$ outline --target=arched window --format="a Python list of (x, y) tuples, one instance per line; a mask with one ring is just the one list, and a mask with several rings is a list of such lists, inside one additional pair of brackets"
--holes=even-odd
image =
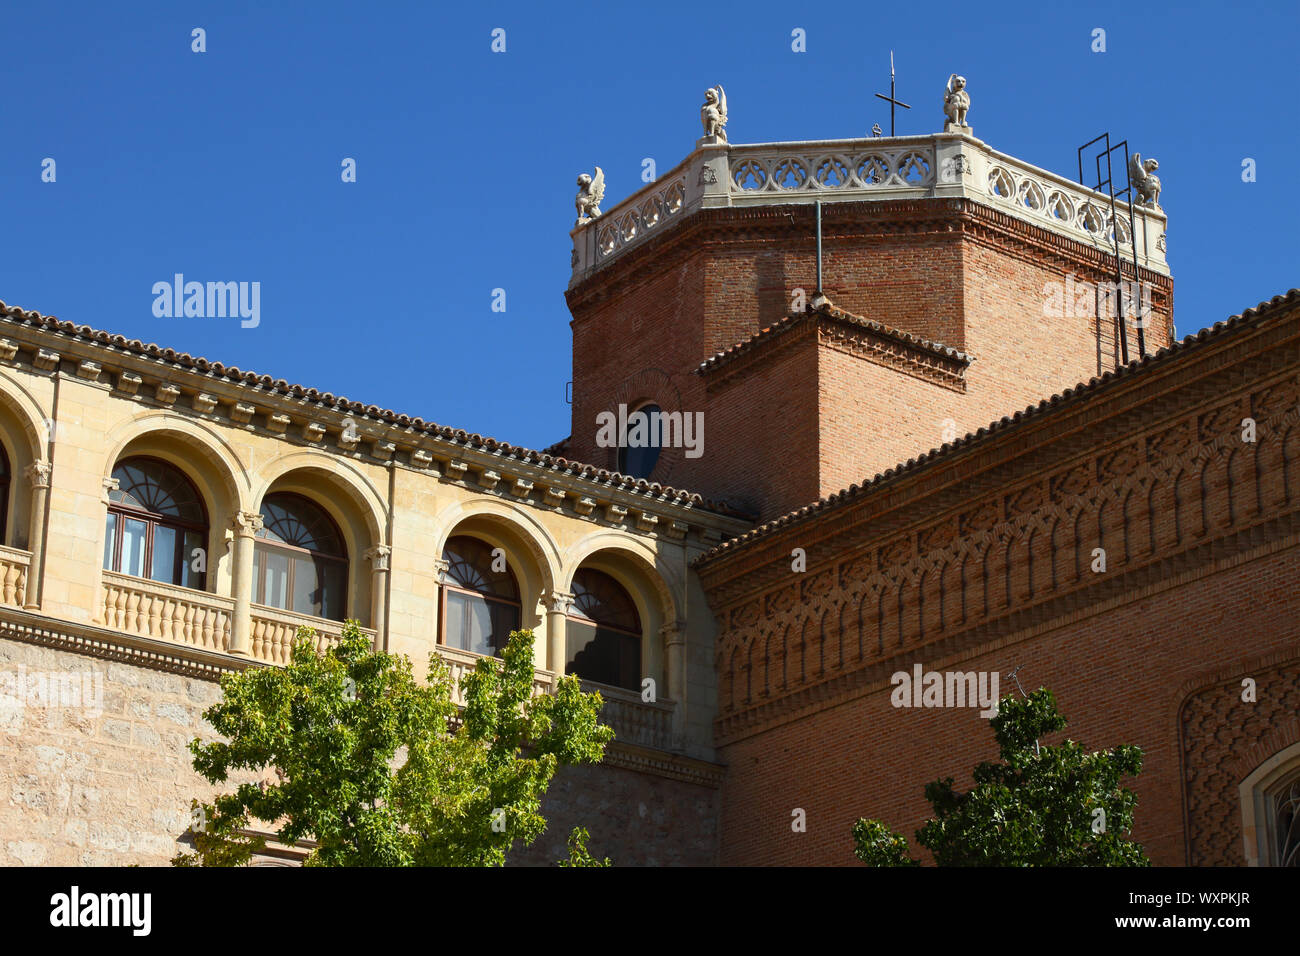
[(254, 556), (254, 601), (266, 606), (334, 620), (343, 620), (345, 612), (348, 563), (346, 549), (337, 527), (323, 509), (305, 497), (290, 492), (267, 495), (261, 509), (263, 528), (257, 534)]
[(1269, 795), (1271, 802), (1272, 818), (1269, 822), (1269, 835), (1271, 839), (1271, 863), (1281, 867), (1300, 867), (1300, 773), (1296, 773), (1290, 780), (1275, 788)]
[(568, 617), (566, 631), (566, 674), (576, 674), (582, 679), (634, 690), (641, 686), (641, 623), (635, 605), (626, 590), (611, 576), (597, 570), (579, 569), (575, 575), (572, 588), (574, 601)]
[(617, 460), (617, 471), (635, 478), (648, 479), (653, 471), (661, 453), (660, 443), (662, 439), (660, 424), (661, 407), (655, 404), (645, 404), (628, 415), (627, 436), (620, 436)]
[(491, 546), (475, 538), (456, 536), (449, 539), (442, 555), (448, 565), (443, 590), (441, 635), (444, 645), (484, 655), (498, 655), (508, 641), (511, 632), (519, 629), (521, 618), (520, 592), (514, 576), (505, 561), (503, 552), (493, 553)]
[(11, 479), (10, 465), (7, 451), (0, 444), (0, 545), (7, 542), (7, 520)]
[(206, 512), (197, 491), (185, 475), (167, 462), (147, 457), (132, 457), (119, 462), (112, 473), (119, 487), (110, 491), (105, 538), (104, 569), (198, 590), (204, 590), (208, 531)]

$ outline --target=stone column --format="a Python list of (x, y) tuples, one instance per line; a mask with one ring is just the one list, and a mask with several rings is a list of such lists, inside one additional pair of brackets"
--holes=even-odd
[(686, 633), (684, 622), (674, 621), (660, 627), (659, 633), (665, 648), (667, 689), (665, 696), (675, 702), (672, 717), (672, 727), (673, 747), (676, 749), (684, 747), (685, 733), (685, 715), (687, 702), (686, 681)]
[(24, 608), (31, 610), (39, 609), (41, 597), (42, 567), (45, 538), (45, 514), (52, 467), (47, 460), (36, 460), (24, 470), (32, 485), (32, 497), (28, 541), (30, 559), (25, 589)]
[(253, 588), (253, 566), (255, 534), (263, 528), (263, 517), (257, 513), (238, 511), (232, 519), (231, 524), (234, 535), (232, 554), (232, 593), (234, 603), (229, 652), (233, 654), (246, 655), (250, 650), (251, 624), (251, 599)]
[(564, 675), (566, 660), (566, 644), (567, 614), (574, 600), (574, 594), (551, 589), (543, 594), (543, 601), (546, 607), (547, 629), (547, 643), (546, 666), (555, 676), (556, 681)]
[(384, 545), (377, 545), (365, 551), (363, 556), (371, 562), (372, 571), (371, 618), (372, 626), (375, 630), (374, 646), (375, 650), (385, 650), (387, 646), (387, 588), (391, 547)]

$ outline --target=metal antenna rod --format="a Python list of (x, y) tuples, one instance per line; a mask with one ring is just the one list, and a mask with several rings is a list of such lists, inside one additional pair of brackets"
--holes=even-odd
[(816, 294), (822, 294), (823, 280), (822, 222), (822, 204), (820, 200), (815, 202), (816, 217)]
[[(1027, 697), (1018, 678), (1018, 672), (1024, 665), (1018, 665), (1007, 675), (1015, 680), (1017, 687), (1022, 695), (1022, 697)], [(1041, 754), (1039, 742), (1036, 738), (1035, 743), (1035, 751), (1036, 755)]]

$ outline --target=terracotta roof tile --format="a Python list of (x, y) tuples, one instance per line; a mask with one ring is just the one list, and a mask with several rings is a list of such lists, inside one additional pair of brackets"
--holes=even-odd
[(764, 523), (737, 537), (724, 542), (695, 559), (691, 566), (698, 566), (792, 525), (861, 498), (884, 484), (963, 450), (980, 441), (990, 438), (1071, 401), (1082, 400), (1108, 384), (1143, 372), (1153, 365), (1167, 362), (1241, 327), (1256, 318), (1292, 304), (1300, 303), (1300, 289), (1293, 289), (1186, 337), (1180, 342), (1075, 386), (960, 438), (898, 465), (859, 484), (854, 485)]
[(810, 315), (821, 314), (874, 332), (920, 350), (934, 353), (952, 359), (968, 363), (974, 359), (970, 356), (958, 350), (847, 311), (833, 305), (828, 297), (822, 296), (820, 301), (804, 312), (792, 312), (778, 322), (759, 331), (741, 342), (715, 354), (700, 364), (696, 370), (697, 374), (706, 374), (751, 350), (758, 345), (785, 332)]
[(335, 410), (353, 412), (403, 428), (411, 428), (429, 435), (609, 485), (651, 494), (682, 505), (697, 506), (715, 513), (753, 520), (753, 515), (736, 509), (726, 502), (707, 499), (699, 494), (638, 479), (494, 439), (367, 404), (252, 372), (141, 341), (61, 320), (0, 302), (0, 323), (28, 325), (80, 338), (127, 352), (168, 361), (185, 368), (208, 373), (232, 382), (261, 386), (272, 391), (308, 400)]

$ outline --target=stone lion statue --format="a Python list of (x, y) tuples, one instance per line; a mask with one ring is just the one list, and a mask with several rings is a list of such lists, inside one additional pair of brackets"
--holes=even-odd
[(944, 99), (944, 112), (950, 124), (960, 127), (967, 127), (966, 117), (970, 104), (970, 98), (966, 88), (966, 78), (952, 73), (947, 84)]
[(1160, 178), (1153, 173), (1159, 166), (1158, 161), (1153, 158), (1143, 161), (1139, 153), (1135, 152), (1130, 158), (1129, 173), (1130, 182), (1136, 192), (1136, 204), (1143, 205), (1159, 206), (1159, 199), (1161, 188)]
[(701, 119), (704, 130), (705, 136), (714, 136), (723, 141), (727, 140), (725, 129), (728, 119), (726, 94), (721, 84), (706, 90), (704, 103), (701, 108)]
[(578, 217), (575, 226), (582, 225), (593, 220), (601, 215), (599, 205), (603, 198), (605, 191), (605, 183), (603, 170), (597, 165), (594, 176), (585, 173), (580, 175), (577, 180), (579, 190), (575, 199), (575, 205)]

